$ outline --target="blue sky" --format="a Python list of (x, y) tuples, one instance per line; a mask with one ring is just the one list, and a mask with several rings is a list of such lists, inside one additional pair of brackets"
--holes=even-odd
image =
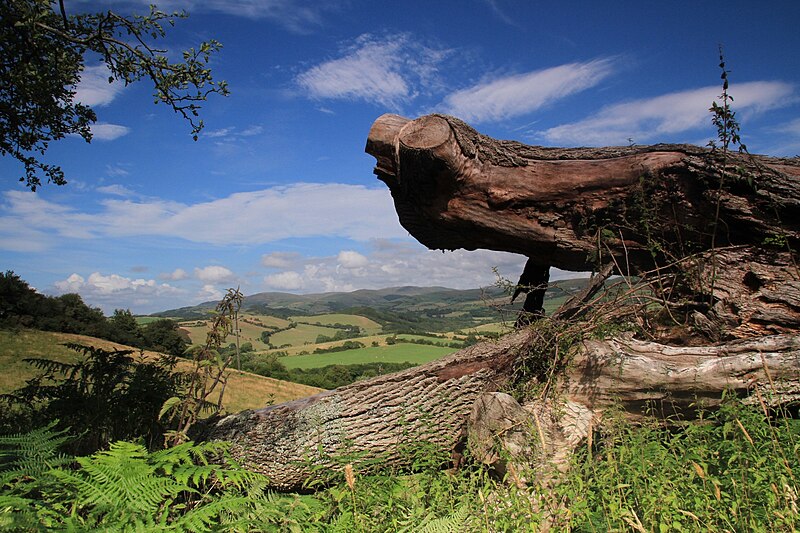
[[(92, 144), (74, 137), (52, 144), (46, 160), (62, 165), (70, 182), (65, 187), (47, 186), (32, 194), (15, 181), (23, 170), (13, 159), (0, 158), (0, 254), (3, 270), (13, 270), (43, 293), (79, 292), (87, 303), (110, 312), (117, 307), (145, 313), (217, 299), (227, 287), (240, 286), (245, 294), (273, 290), (304, 293), (406, 285), (439, 285), (465, 289), (494, 283), (493, 267), (515, 281), (525, 258), (494, 252), (429, 252), (400, 228), (387, 190), (372, 174), (374, 159), (362, 151), (371, 123), (385, 111), (415, 117), (432, 112), (453, 113), (488, 135), (551, 146), (649, 144), (661, 142), (705, 143), (715, 135), (707, 109), (720, 90), (718, 44), (723, 44), (743, 140), (752, 152), (790, 157), (800, 153), (800, 1), (619, 1), (547, 2), (491, 0), (417, 1), (173, 0), (158, 7), (188, 10), (190, 17), (171, 28), (163, 45), (176, 53), (212, 37), (224, 45), (212, 64), (217, 78), (229, 81), (231, 97), (212, 97), (201, 112), (207, 126), (198, 142), (192, 142), (188, 125), (163, 106), (153, 106), (150, 86), (107, 84), (105, 71), (90, 57), (77, 97), (98, 111)], [(120, 1), (108, 2), (67, 1), (67, 10), (147, 11), (147, 2)]]

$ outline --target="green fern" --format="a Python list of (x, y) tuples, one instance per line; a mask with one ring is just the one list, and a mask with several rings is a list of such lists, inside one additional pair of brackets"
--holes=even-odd
[(111, 444), (108, 450), (75, 459), (59, 454), (58, 449), (68, 438), (64, 431), (53, 431), (53, 423), (30, 433), (0, 437), (0, 531), (21, 531), (54, 530), (79, 531), (314, 531), (313, 521), (321, 515), (318, 504), (314, 498), (278, 495), (268, 490), (266, 478), (243, 468), (227, 454), (229, 444), (223, 442), (187, 443), (168, 449), (150, 453), (143, 445), (124, 441)]
[(71, 463), (73, 459), (69, 456), (59, 452), (60, 448), (71, 439), (66, 430), (57, 431), (53, 430), (59, 421), (53, 421), (48, 425), (23, 434), (0, 436), (0, 487), (8, 486), (12, 487), (23, 480), (27, 483), (39, 479), (52, 469)]
[(429, 515), (421, 524), (412, 524), (400, 531), (406, 532), (423, 533), (456, 533), (474, 530), (470, 526), (471, 518), (469, 505), (463, 504), (449, 515), (437, 518), (433, 515)]

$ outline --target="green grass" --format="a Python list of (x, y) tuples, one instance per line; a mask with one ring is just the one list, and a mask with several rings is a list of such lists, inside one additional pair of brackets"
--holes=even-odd
[(369, 318), (357, 315), (345, 314), (332, 314), (326, 314), (310, 316), (301, 316), (291, 317), (291, 320), (298, 322), (303, 322), (315, 324), (318, 323), (324, 325), (342, 324), (358, 326), (364, 330), (366, 335), (372, 335), (379, 334), (382, 330), (382, 326)]
[(60, 334), (43, 332), (35, 330), (22, 330), (18, 331), (0, 330), (0, 374), (0, 394), (8, 393), (24, 385), (25, 381), (36, 376), (37, 372), (31, 365), (23, 361), (24, 358), (45, 358), (63, 362), (76, 362), (77, 353), (61, 344), (68, 341)]
[(336, 364), (344, 365), (380, 362), (408, 362), (416, 364), (423, 364), (437, 359), (455, 351), (455, 349), (411, 344), (398, 344), (386, 346), (370, 347), (326, 354), (314, 354), (284, 357), (279, 360), (288, 368), (313, 368)]
[(270, 342), (277, 347), (287, 344), (293, 346), (301, 346), (309, 344), (314, 344), (318, 336), (321, 335), (332, 337), (338, 330), (334, 328), (304, 324), (299, 324), (294, 328), (276, 333), (270, 337)]
[(137, 323), (141, 326), (143, 326), (162, 319), (166, 317), (137, 316), (136, 316), (134, 317)]

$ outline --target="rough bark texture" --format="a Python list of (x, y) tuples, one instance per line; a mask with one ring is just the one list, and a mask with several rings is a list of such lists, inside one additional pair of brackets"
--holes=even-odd
[[(529, 146), (512, 141), (498, 141), (480, 134), (457, 118), (431, 114), (412, 121), (396, 115), (383, 115), (372, 125), (365, 150), (376, 158), (375, 174), (390, 187), (401, 224), (429, 249), (489, 249), (521, 253), (542, 265), (577, 271), (591, 270), (597, 266), (598, 242), (603, 241), (603, 250), (623, 259), (633, 275), (656, 267), (652, 253), (653, 240), (670, 242), (685, 252), (694, 252), (714, 246), (761, 244), (769, 235), (778, 235), (797, 246), (800, 231), (800, 161), (724, 153), (689, 145), (666, 145), (570, 149)], [(716, 216), (718, 197), (720, 210), (719, 223)]]
[(276, 488), (298, 489), (311, 474), (313, 465), (331, 468), (338, 464), (335, 459), (351, 452), (364, 454), (363, 459), (382, 457), (387, 465), (401, 461), (399, 450), (402, 444), (424, 440), (451, 448), (462, 439), (465, 421), (475, 401), (482, 393), (502, 387), (506, 380), (517, 351), (525, 347), (527, 333), (521, 333), (492, 344), (475, 346), (423, 366), (357, 383), (307, 398), (254, 411), (248, 411), (222, 419), (212, 430), (209, 437), (233, 441), (232, 453), (253, 469), (267, 474)]
[[(574, 331), (597, 324), (597, 308), (610, 305), (610, 318), (627, 312), (591, 297), (613, 271), (652, 280), (645, 290), (632, 289), (626, 301), (643, 300), (645, 313), (656, 305), (671, 322), (669, 334), (652, 331), (650, 341), (623, 335), (603, 340), (584, 335), (572, 348), (569, 362), (544, 350), (535, 325), (422, 366), (347, 386), (302, 400), (226, 417), (210, 428), (210, 437), (233, 441), (232, 454), (252, 468), (268, 475), (276, 488), (297, 489), (319, 468), (336, 469), (336, 457), (356, 452), (362, 460), (381, 458), (385, 464), (402, 463), (401, 444), (425, 440), (453, 449), (464, 443), (468, 417), (476, 440), (490, 439), (476, 446), (475, 455), (496, 462), (491, 440), (500, 433), (518, 433), (522, 421), (533, 421), (526, 433), (534, 433), (548, 458), (563, 459), (609, 406), (622, 406), (634, 419), (654, 405), (665, 413), (691, 416), (697, 402), (713, 408), (726, 389), (768, 406), (800, 401), (800, 277), (792, 250), (800, 240), (800, 162), (793, 160), (723, 154), (687, 145), (586, 149), (541, 148), (487, 138), (452, 116), (430, 115), (413, 121), (394, 115), (384, 115), (373, 124), (366, 150), (377, 158), (375, 173), (390, 187), (402, 225), (429, 248), (484, 248), (525, 254), (531, 266), (600, 271), (586, 290), (556, 313), (557, 320), (569, 320)], [(547, 382), (542, 394), (521, 408), (493, 393), (516, 386), (522, 366), (533, 359), (540, 367), (526, 379)], [(546, 269), (532, 269), (530, 278), (546, 278)], [(515, 436), (514, 450), (530, 450)]]
[[(480, 344), (429, 364), (272, 407), (228, 416), (217, 423), (207, 437), (232, 441), (232, 454), (250, 468), (266, 474), (277, 489), (299, 489), (318, 470), (341, 467), (336, 458), (355, 453), (362, 460), (381, 458), (384, 465), (402, 463), (401, 445), (426, 440), (454, 450), (464, 443), (466, 423), (476, 401), (486, 393), (501, 390), (507, 386), (516, 357), (531, 346), (532, 334), (527, 328), (495, 342)], [(642, 414), (647, 405), (660, 407), (669, 415), (682, 412), (691, 417), (690, 404), (700, 400), (711, 408), (718, 403), (725, 389), (743, 396), (758, 389), (765, 402), (776, 404), (800, 400), (800, 341), (796, 335), (779, 335), (709, 347), (675, 347), (632, 339), (586, 340), (570, 364), (564, 368), (550, 397), (555, 399), (560, 413), (567, 404), (584, 419), (601, 416), (604, 408), (621, 404), (634, 418)], [(575, 442), (576, 435), (585, 436), (586, 424), (568, 431), (542, 414), (539, 421), (543, 427), (559, 427), (560, 437), (551, 429), (541, 430), (552, 454), (564, 454), (563, 442)]]

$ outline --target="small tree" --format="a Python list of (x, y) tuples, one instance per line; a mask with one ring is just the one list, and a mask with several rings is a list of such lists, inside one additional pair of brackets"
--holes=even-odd
[(147, 324), (142, 330), (143, 342), (145, 348), (160, 352), (178, 356), (184, 355), (189, 344), (185, 337), (181, 334), (177, 323), (170, 319), (160, 319)]
[(130, 310), (115, 309), (114, 313), (109, 320), (110, 333), (109, 336), (111, 340), (130, 346), (143, 346), (143, 331)]
[[(165, 440), (168, 445), (177, 445), (189, 440), (188, 434), (193, 425), (199, 420), (203, 412), (211, 411), (215, 414), (220, 412), (227, 378), (227, 370), (234, 359), (239, 357), (238, 325), (238, 314), (244, 298), (239, 289), (230, 288), (216, 307), (215, 315), (208, 333), (206, 343), (192, 351), (194, 368), (188, 375), (187, 390), (183, 395), (170, 398), (164, 402), (160, 416), (166, 416), (177, 423), (178, 428), (165, 434)], [(226, 338), (231, 332), (236, 334), (236, 349), (223, 354), (221, 349)], [(216, 404), (212, 403), (212, 396), (218, 394)]]

